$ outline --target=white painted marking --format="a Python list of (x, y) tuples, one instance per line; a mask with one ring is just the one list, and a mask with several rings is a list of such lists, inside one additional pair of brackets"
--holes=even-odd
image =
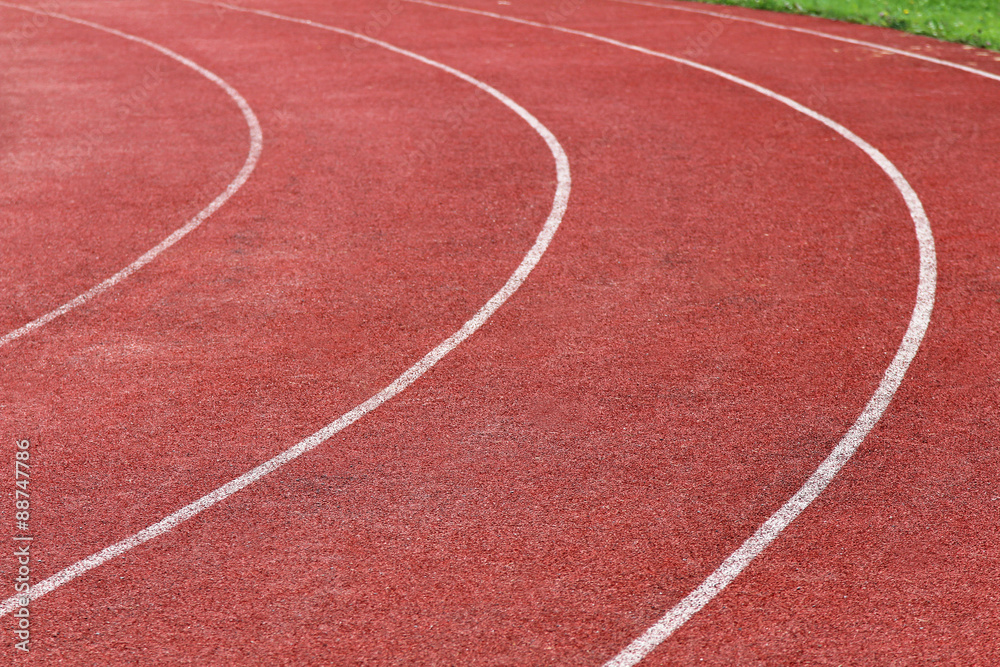
[(491, 17), (584, 37), (685, 65), (712, 74), (760, 93), (826, 125), (866, 153), (890, 178), (903, 197), (914, 224), (919, 250), (919, 277), (915, 306), (901, 344), (875, 392), (856, 421), (838, 444), (794, 496), (779, 509), (696, 589), (671, 609), (654, 625), (607, 663), (604, 667), (626, 667), (637, 663), (723, 590), (738, 575), (821, 493), (852, 456), (866, 436), (882, 417), (919, 348), (930, 322), (936, 286), (936, 257), (930, 224), (918, 196), (897, 168), (882, 153), (843, 126), (787, 97), (731, 74), (702, 64), (587, 32), (423, 0), (405, 0), (409, 2)]
[(234, 100), (242, 113), (249, 129), (250, 147), (248, 155), (242, 167), (234, 179), (219, 196), (193, 218), (123, 269), (61, 306), (22, 326), (0, 337), (0, 347), (32, 332), (110, 289), (143, 267), (199, 226), (241, 188), (255, 168), (263, 146), (262, 131), (257, 118), (246, 100), (229, 84), (217, 75), (185, 57), (154, 42), (95, 23), (61, 14), (0, 1), (1, 6), (50, 17), (90, 27), (149, 47), (194, 70), (220, 87)]
[(904, 56), (956, 69), (995, 80), (1000, 82), (1000, 75), (994, 74), (968, 66), (863, 40), (858, 40), (818, 31), (766, 21), (735, 16), (720, 12), (648, 2), (640, 0), (610, 0), (619, 3), (645, 6), (661, 9), (686, 12), (712, 16), (728, 20), (743, 22), (783, 30), (801, 33), (860, 46), (888, 53)]
[[(456, 332), (433, 349), (381, 391), (337, 419), (282, 453), (141, 531), (73, 564), (31, 587), (29, 597), (36, 599), (115, 557), (168, 531), (314, 448), (403, 391), (482, 326), (502, 304), (516, 292), (540, 260), (557, 230), (566, 211), (571, 185), (569, 162), (563, 149), (554, 135), (530, 113), (498, 90), (456, 69), (365, 35), (302, 19), (219, 3), (220, 7), (303, 24), (360, 39), (449, 73), (494, 97), (513, 111), (542, 137), (552, 154), (555, 162), (557, 182), (552, 209), (534, 243), (505, 284)], [(0, 615), (5, 615), (19, 605), (16, 596), (6, 599), (0, 606)]]

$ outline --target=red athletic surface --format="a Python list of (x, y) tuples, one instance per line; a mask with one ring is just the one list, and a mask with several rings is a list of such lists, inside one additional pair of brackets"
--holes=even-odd
[[(859, 415), (899, 344), (913, 307), (918, 265), (913, 225), (897, 189), (864, 153), (818, 123), (770, 99), (705, 73), (584, 38), (406, 3), (376, 37), (465, 71), (500, 90), (538, 117), (564, 145), (574, 174), (569, 210), (550, 248), (521, 290), (478, 332), (405, 392), (315, 450), (172, 531), (32, 602), (32, 652), (16, 653), (9, 615), (0, 645), (19, 664), (368, 664), (599, 665), (616, 654), (698, 584), (800, 486)], [(246, 186), (198, 230), (109, 293), (0, 350), (2, 436), (9, 461), (18, 437), (32, 440), (33, 581), (39, 580), (162, 518), (292, 445), (375, 393), (468, 319), (508, 278), (546, 220), (556, 183), (552, 157), (537, 133), (498, 101), (438, 69), (316, 28), (174, 0), (65, 1), (52, 8), (153, 40), (219, 74), (243, 94), (262, 121), (265, 151)], [(1000, 84), (967, 73), (801, 34), (732, 22), (693, 54), (698, 35), (717, 32), (711, 17), (591, 0), (566, 13), (554, 2), (464, 2), (467, 6), (560, 24), (703, 62), (787, 95), (838, 121), (882, 151), (907, 177), (925, 205), (937, 242), (939, 285), (928, 337), (882, 422), (824, 494), (724, 592), (648, 657), (644, 664), (1000, 664), (998, 429), (1000, 412)], [(123, 267), (203, 208), (235, 175), (247, 154), (247, 127), (231, 99), (205, 78), (146, 47), (54, 18), (21, 39), (32, 15), (0, 7), (0, 285), (3, 334), (52, 309)], [(884, 30), (726, 8), (727, 12), (883, 43), (1000, 73), (996, 55)], [(386, 2), (260, 2), (244, 4), (357, 30)], [(7, 556), (3, 598), (13, 593), (14, 559)], [(12, 473), (0, 517), (12, 526)], [(427, 136), (445, 137), (418, 157)]]

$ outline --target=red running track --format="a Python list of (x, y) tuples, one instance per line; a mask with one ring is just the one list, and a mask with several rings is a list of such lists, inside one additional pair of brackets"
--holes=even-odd
[[(913, 309), (918, 260), (912, 220), (893, 182), (862, 152), (820, 124), (770, 99), (703, 72), (573, 35), (415, 4), (289, 2), (251, 5), (368, 34), (466, 72), (508, 95), (550, 129), (568, 154), (574, 181), (563, 223), (534, 273), (492, 319), (413, 386), (316, 449), (179, 526), (31, 602), (31, 653), (15, 652), (13, 630), (0, 645), (20, 664), (597, 664), (609, 660), (697, 586), (803, 483), (858, 416), (896, 351)], [(219, 75), (243, 95), (261, 120), (265, 150), (247, 185), (196, 231), (108, 293), (4, 348), (0, 411), (10, 459), (17, 437), (32, 440), (33, 583), (127, 537), (288, 448), (378, 391), (468, 319), (508, 279), (548, 217), (556, 185), (552, 156), (536, 132), (497, 101), (447, 73), (348, 37), (259, 15), (183, 2), (62, 2), (58, 11), (153, 40)], [(882, 151), (906, 177), (925, 205), (937, 242), (938, 290), (927, 338), (881, 422), (822, 496), (723, 592), (648, 656), (643, 664), (995, 664), (1000, 661), (996, 573), (1000, 286), (997, 82), (970, 73), (804, 34), (687, 12), (590, 0), (582, 3), (464, 4), (595, 33), (707, 64), (784, 94), (839, 122)], [(5, 333), (58, 306), (121, 268), (197, 213), (230, 182), (248, 155), (247, 125), (230, 98), (204, 77), (148, 48), (90, 28), (0, 7), (5, 74), (0, 91)], [(811, 19), (712, 9), (862, 39), (1000, 73), (992, 55), (902, 34)]]

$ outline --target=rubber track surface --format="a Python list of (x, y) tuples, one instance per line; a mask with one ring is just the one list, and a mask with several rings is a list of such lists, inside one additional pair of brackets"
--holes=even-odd
[[(896, 351), (913, 307), (918, 265), (913, 226), (899, 192), (871, 160), (828, 128), (758, 94), (690, 68), (565, 34), (410, 3), (260, 0), (241, 4), (368, 34), (466, 72), (503, 92), (537, 117), (564, 145), (574, 174), (569, 208), (548, 252), (524, 285), (483, 328), (406, 391), (316, 449), (177, 528), (31, 603), (31, 653), (15, 651), (10, 615), (0, 646), (18, 664), (364, 664), (601, 665), (694, 588), (801, 485), (856, 419)], [(248, 183), (199, 229), (107, 294), (0, 350), (0, 429), (9, 461), (20, 437), (32, 440), (32, 576), (34, 583), (145, 527), (286, 449), (378, 391), (463, 323), (508, 279), (547, 219), (556, 185), (551, 154), (535, 132), (496, 100), (444, 72), (345, 36), (248, 13), (174, 0), (63, 1), (52, 9), (155, 41), (216, 73), (241, 93), (262, 121), (264, 152)], [(650, 655), (643, 664), (998, 664), (1000, 341), (1000, 84), (964, 72), (806, 35), (702, 15), (599, 0), (574, 3), (465, 0), (463, 6), (576, 28), (705, 63), (786, 95), (845, 125), (893, 160), (923, 201), (938, 244), (938, 291), (930, 331), (884, 418), (824, 494), (724, 592)], [(96, 30), (0, 6), (0, 216), (0, 321), (4, 334), (70, 299), (124, 266), (198, 212), (231, 181), (247, 156), (247, 125), (218, 86), (152, 50)], [(712, 9), (889, 45), (1000, 73), (993, 54), (879, 29), (733, 9)], [(13, 486), (5, 481), (4, 525), (13, 525)], [(12, 596), (15, 558), (5, 565)]]

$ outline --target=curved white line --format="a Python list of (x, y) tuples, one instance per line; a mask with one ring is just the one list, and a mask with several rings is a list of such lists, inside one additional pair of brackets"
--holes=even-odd
[(110, 289), (143, 267), (199, 226), (241, 188), (255, 168), (262, 150), (263, 142), (261, 127), (255, 114), (247, 102), (237, 90), (220, 77), (187, 58), (167, 48), (146, 39), (95, 23), (61, 14), (0, 1), (1, 6), (50, 17), (90, 27), (149, 47), (192, 69), (222, 88), (237, 105), (242, 113), (249, 129), (250, 149), (242, 168), (222, 193), (193, 218), (120, 271), (61, 306), (0, 337), (0, 347), (32, 332)]
[(936, 257), (930, 224), (918, 196), (893, 163), (874, 147), (838, 123), (781, 94), (712, 67), (591, 33), (516, 18), (493, 13), (451, 6), (425, 0), (405, 0), (410, 2), (481, 15), (585, 37), (630, 50), (686, 65), (717, 76), (760, 93), (826, 125), (866, 153), (889, 177), (902, 195), (913, 221), (919, 249), (919, 277), (915, 306), (901, 344), (875, 392), (855, 422), (838, 444), (794, 496), (779, 509), (698, 587), (670, 610), (654, 625), (607, 663), (604, 667), (624, 667), (636, 664), (717, 595), (799, 515), (826, 487), (852, 456), (866, 436), (881, 418), (918, 350), (929, 325), (936, 286)]
[[(494, 97), (513, 111), (542, 137), (552, 154), (555, 161), (557, 184), (551, 211), (534, 243), (505, 284), (456, 332), (433, 349), (381, 391), (289, 449), (139, 532), (69, 566), (30, 588), (29, 599), (36, 599), (111, 559), (168, 531), (319, 445), (407, 388), (456, 347), (482, 326), (488, 319), (523, 283), (540, 260), (557, 230), (566, 211), (571, 185), (569, 162), (563, 149), (554, 135), (530, 113), (498, 90), (456, 69), (368, 36), (310, 21), (263, 11), (247, 9), (219, 3), (220, 7), (303, 24), (360, 39), (449, 73)], [(12, 596), (0, 604), (0, 617), (20, 605), (19, 596)]]
[(707, 10), (648, 2), (641, 0), (610, 0), (614, 2), (651, 7), (660, 9), (692, 13), (712, 16), (728, 20), (754, 24), (777, 29), (801, 33), (860, 46), (888, 53), (904, 56), (948, 67), (992, 79), (1000, 82), (1000, 76), (983, 70), (960, 64), (867, 41), (848, 38), (824, 32), (760, 20), (740, 17), (724, 13)]

